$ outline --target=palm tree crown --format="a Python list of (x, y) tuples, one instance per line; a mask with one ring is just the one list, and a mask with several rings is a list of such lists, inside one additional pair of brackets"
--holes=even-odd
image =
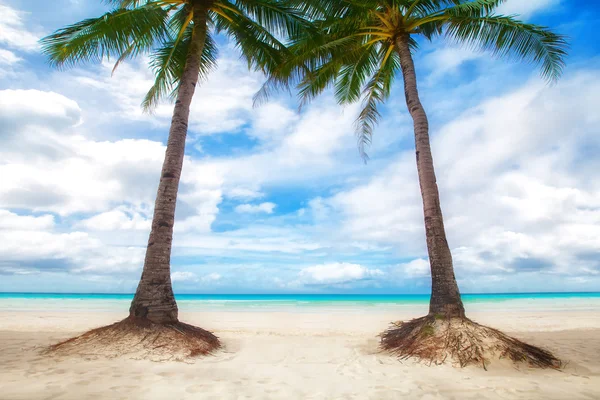
[(320, 33), (297, 37), (289, 50), (294, 54), (285, 64), (279, 66), (278, 73), (269, 79), (255, 98), (257, 103), (267, 99), (273, 90), (297, 84), (302, 104), (309, 101), (331, 85), (335, 87), (335, 95), (340, 104), (353, 103), (362, 98), (363, 107), (357, 120), (357, 132), (361, 154), (366, 157), (365, 148), (371, 141), (374, 127), (380, 116), (377, 106), (388, 98), (394, 79), (401, 69), (398, 41), (406, 39), (412, 52), (418, 48), (419, 39), (432, 40), (440, 36), (470, 48), (489, 51), (498, 56), (516, 58), (540, 65), (542, 76), (550, 81), (558, 80), (564, 67), (567, 45), (565, 38), (542, 26), (521, 22), (513, 16), (496, 15), (493, 11), (506, 0), (342, 0), (335, 2), (324, 0), (313, 0), (309, 2), (296, 1), (296, 5), (312, 18)]
[(156, 79), (143, 101), (144, 108), (149, 111), (164, 97), (175, 99), (180, 78), (184, 68), (192, 36), (194, 21), (194, 9), (207, 9), (206, 23), (207, 31), (202, 53), (199, 74), (202, 80), (216, 66), (218, 51), (214, 36), (221, 32), (232, 38), (250, 67), (267, 73), (279, 63), (284, 45), (279, 38), (297, 35), (303, 27), (309, 26), (299, 11), (284, 1), (276, 0), (107, 0), (115, 9), (99, 17), (87, 19), (59, 30), (42, 40), (43, 50), (54, 67), (69, 67), (81, 62), (116, 59), (114, 71), (122, 61), (144, 54), (150, 54), (150, 65), (155, 73)]

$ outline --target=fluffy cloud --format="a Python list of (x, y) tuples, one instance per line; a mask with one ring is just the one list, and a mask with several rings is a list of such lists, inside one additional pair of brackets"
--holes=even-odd
[(423, 62), (424, 66), (432, 71), (427, 78), (433, 84), (446, 74), (456, 72), (461, 65), (466, 62), (480, 59), (484, 54), (469, 48), (453, 47), (445, 47), (433, 51), (425, 55)]
[(250, 182), (256, 185), (292, 186), (327, 178), (334, 179), (360, 169), (362, 165), (356, 151), (355, 142), (352, 136), (354, 131), (353, 124), (357, 107), (353, 106), (343, 110), (329, 101), (322, 100), (309, 108), (290, 125), (289, 134), (284, 136), (274, 145), (248, 155), (224, 158), (210, 162), (220, 171), (224, 179), (226, 193), (241, 186), (247, 186)]
[[(190, 108), (190, 135), (197, 133), (202, 135), (236, 131), (246, 124), (252, 111), (252, 97), (261, 85), (261, 76), (247, 72), (247, 67), (233, 51), (225, 49), (219, 60), (219, 68), (211, 74), (209, 80), (200, 84), (197, 89)], [(118, 116), (119, 118), (153, 123), (162, 128), (168, 128), (171, 120), (173, 109), (172, 103), (162, 103), (150, 114), (145, 114), (140, 106), (145, 95), (154, 82), (154, 76), (147, 66), (149, 61), (143, 58), (138, 61), (122, 63), (112, 75), (113, 63), (104, 62), (94, 73), (86, 70), (78, 70), (74, 80), (78, 87), (83, 87), (90, 91), (88, 97), (107, 96), (112, 99), (117, 108), (106, 114), (104, 118)]]
[(0, 49), (0, 79), (7, 77), (13, 76), (15, 74), (15, 70), (16, 64), (23, 60), (14, 53), (5, 49)]
[(74, 273), (82, 273), (123, 274), (138, 271), (142, 264), (144, 251), (142, 248), (120, 246), (109, 248), (97, 239), (84, 232), (78, 231), (67, 233), (62, 233), (51, 230), (30, 230), (12, 229), (10, 230), (0, 230), (0, 239), (3, 245), (0, 251), (0, 258), (2, 262), (0, 266), (0, 272), (8, 273), (15, 269), (32, 273), (70, 271)]
[(16, 127), (33, 126), (47, 126), (60, 129), (67, 128), (80, 122), (81, 114), (81, 110), (76, 102), (58, 93), (35, 90), (2, 90), (0, 93), (0, 118), (3, 122), (2, 134), (7, 134), (9, 130)]
[(18, 215), (7, 210), (0, 210), (0, 230), (42, 230), (53, 228), (55, 223), (53, 215), (45, 215), (37, 217), (35, 216), (26, 216)]
[(288, 134), (300, 117), (290, 109), (276, 102), (272, 102), (260, 106), (254, 110), (253, 121), (253, 125), (250, 131), (250, 135), (264, 142), (280, 143), (283, 138)]
[(78, 225), (91, 230), (109, 231), (122, 230), (140, 230), (149, 231), (151, 225), (151, 221), (148, 216), (133, 212), (129, 212), (121, 207), (121, 209), (117, 209), (97, 214), (90, 218), (81, 221)]
[(428, 260), (423, 258), (419, 258), (406, 263), (400, 264), (398, 267), (399, 273), (408, 278), (417, 277), (421, 277), (430, 276), (430, 264)]
[[(64, 223), (71, 225), (69, 233), (55, 231), (53, 215), (34, 217), (3, 210), (0, 233), (4, 244), (1, 253), (4, 271), (41, 271), (64, 270), (80, 273), (130, 273), (139, 270), (142, 264), (159, 174), (165, 150), (164, 144), (147, 140), (125, 139), (114, 141), (98, 141), (87, 138), (81, 124), (80, 108), (76, 102), (57, 93), (32, 90), (0, 90), (0, 118), (2, 122), (0, 174), (3, 178), (0, 187), (0, 207), (24, 209), (36, 212), (52, 212), (62, 216)], [(186, 159), (189, 172), (182, 177), (180, 198), (178, 231), (209, 231), (221, 200), (220, 182), (210, 175), (195, 174), (192, 160)], [(121, 235), (119, 231), (140, 232)], [(82, 213), (89, 216), (79, 220)]]
[(10, 163), (0, 165), (0, 173), (6, 177), (0, 190), (0, 204), (6, 207), (23, 207), (38, 211), (50, 211), (65, 215), (80, 212), (104, 211), (117, 203), (124, 201), (135, 204), (150, 203), (155, 192), (156, 182), (164, 152), (161, 144), (142, 140), (128, 140), (100, 143), (90, 141), (77, 135), (60, 140), (54, 135), (53, 149), (57, 154), (51, 159), (35, 159), (29, 160), (13, 158)]
[(198, 278), (196, 274), (192, 272), (186, 271), (178, 271), (171, 273), (171, 278), (172, 282), (187, 282), (191, 281), (194, 282), (198, 281)]
[(348, 263), (332, 263), (328, 264), (324, 264), (303, 268), (299, 274), (300, 281), (306, 284), (328, 285), (337, 284), (341, 284), (368, 279), (383, 275), (383, 271), (379, 269), (369, 269), (361, 265)]
[[(52, 92), (0, 90), (0, 118), (3, 122), (3, 134), (1, 139), (6, 144), (0, 152), (3, 156), (0, 171), (5, 178), (0, 189), (0, 206), (55, 212), (65, 216), (80, 212), (101, 212), (81, 224), (92, 229), (146, 229), (148, 216), (152, 209), (165, 149), (162, 143), (141, 139), (123, 139), (115, 141), (94, 141), (80, 134), (80, 109), (74, 101)], [(218, 211), (217, 206), (221, 199), (220, 189), (221, 181), (205, 167), (202, 173), (196, 173), (192, 160), (187, 158), (181, 185), (180, 200), (196, 211), (193, 216), (202, 216), (200, 220), (190, 221), (189, 225), (206, 231)], [(134, 215), (127, 215), (127, 209), (113, 209), (124, 202), (129, 205)]]
[(254, 205), (250, 204), (243, 204), (236, 206), (235, 211), (239, 213), (247, 213), (254, 214), (261, 213), (272, 214), (276, 206), (276, 204), (269, 202), (265, 202), (263, 203)]
[(0, 43), (12, 48), (14, 48), (25, 51), (33, 51), (37, 50), (38, 46), (39, 35), (34, 34), (26, 27), (24, 19), (24, 13), (2, 4), (0, 4)]
[(20, 61), (21, 61), (21, 58), (17, 56), (12, 52), (8, 50), (4, 49), (0, 49), (0, 65), (10, 65), (15, 64)]

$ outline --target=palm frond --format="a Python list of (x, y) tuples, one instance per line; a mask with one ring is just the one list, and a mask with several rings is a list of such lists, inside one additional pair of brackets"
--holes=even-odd
[[(151, 112), (163, 99), (168, 98), (171, 100), (175, 99), (178, 91), (180, 79), (184, 69), (192, 35), (192, 26), (188, 24), (180, 40), (174, 39), (165, 43), (162, 47), (156, 50), (151, 56), (150, 65), (155, 73), (155, 82), (146, 95), (142, 103), (143, 108), (147, 112)], [(199, 81), (205, 81), (210, 72), (215, 69), (217, 64), (218, 50), (213, 38), (207, 33), (201, 58), (199, 74)]]
[(223, 8), (219, 13), (213, 13), (211, 17), (215, 23), (216, 32), (223, 32), (232, 37), (243, 58), (247, 61), (249, 68), (261, 71), (268, 74), (271, 71), (275, 70), (282, 61), (286, 48), (273, 34), (255, 21), (247, 16), (241, 9), (230, 3), (227, 9)]
[(376, 44), (372, 43), (365, 46), (358, 47), (359, 52), (354, 62), (345, 64), (339, 70), (335, 82), (335, 95), (339, 102), (343, 104), (352, 103), (356, 101), (360, 98), (362, 89), (367, 78), (372, 75), (379, 65), (378, 53)]
[[(286, 0), (245, 0), (243, 1), (237, 1), (235, 5), (246, 17), (254, 21), (259, 25), (272, 34), (284, 38), (295, 37), (304, 32), (311, 29), (313, 27), (305, 17), (301, 10), (295, 7), (293, 3)], [(229, 0), (220, 0), (220, 3), (232, 5)]]
[(499, 57), (511, 57), (530, 62), (541, 67), (541, 76), (552, 82), (556, 81), (561, 76), (564, 69), (568, 46), (568, 42), (564, 36), (557, 34), (545, 27), (521, 22), (510, 16), (493, 15), (473, 16), (471, 10), (466, 11), (454, 9), (448, 9), (449, 19), (444, 23), (446, 36), (460, 43), (476, 49), (488, 50)]
[(377, 55), (378, 61), (378, 68), (363, 90), (363, 98), (362, 109), (356, 121), (356, 130), (359, 152), (365, 162), (369, 159), (365, 149), (371, 144), (374, 130), (381, 116), (379, 112), (378, 107), (389, 97), (396, 73), (400, 68), (400, 58), (393, 45), (390, 43), (386, 46), (381, 46), (378, 51)]
[(500, 5), (506, 2), (506, 0), (472, 0), (464, 1), (460, 2), (457, 2), (457, 4), (444, 10), (445, 12), (450, 14), (454, 12), (465, 13), (475, 17), (488, 15), (495, 11)]
[(149, 4), (133, 9), (120, 9), (109, 12), (98, 18), (87, 19), (59, 30), (41, 40), (42, 51), (48, 58), (51, 65), (59, 67), (72, 66), (77, 63), (88, 61), (100, 61), (105, 58), (137, 55), (151, 50), (156, 44), (168, 36), (167, 20), (169, 11), (153, 4)]

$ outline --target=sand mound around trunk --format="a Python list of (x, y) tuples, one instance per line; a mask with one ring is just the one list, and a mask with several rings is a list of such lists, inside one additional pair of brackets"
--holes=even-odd
[(406, 322), (394, 323), (392, 327), (381, 335), (381, 347), (403, 359), (414, 358), (433, 364), (442, 364), (447, 362), (463, 367), (470, 365), (477, 365), (486, 369), (493, 360), (509, 360), (516, 364), (527, 365), (531, 367), (559, 369), (563, 363), (547, 350), (530, 345), (508, 336), (497, 330), (476, 323), (466, 318), (456, 318), (446, 319), (433, 316), (427, 316)]
[(136, 319), (129, 317), (117, 323), (89, 331), (81, 335), (51, 346), (45, 350), (45, 354), (59, 356), (81, 356), (87, 358), (95, 358), (102, 357), (107, 358), (124, 357), (136, 359), (145, 359), (153, 361), (187, 361), (196, 357), (209, 354), (216, 350), (221, 346), (218, 338), (210, 332), (197, 327), (180, 322), (165, 324), (157, 324), (147, 320)]

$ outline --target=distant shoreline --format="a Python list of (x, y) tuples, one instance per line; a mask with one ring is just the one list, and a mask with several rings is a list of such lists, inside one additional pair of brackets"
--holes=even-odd
[[(304, 293), (294, 294), (209, 294), (175, 293), (176, 297), (181, 300), (242, 300), (256, 301), (263, 300), (267, 301), (288, 300), (318, 301), (412, 301), (429, 300), (430, 294), (308, 294)], [(462, 296), (465, 301), (479, 299), (498, 299), (503, 298), (510, 299), (533, 298), (558, 298), (583, 297), (600, 298), (600, 292), (508, 292), (506, 293), (463, 293)], [(67, 293), (45, 292), (0, 292), (0, 298), (63, 299), (116, 299), (133, 299), (133, 293)]]
[[(313, 312), (380, 311), (384, 312), (394, 310), (427, 312), (430, 294), (377, 295), (335, 294), (177, 294), (176, 298), (181, 312), (211, 311), (218, 312), (228, 311)], [(463, 294), (463, 300), (468, 311), (549, 311), (556, 312), (579, 311), (600, 311), (600, 292), (580, 292), (572, 293), (512, 293), (490, 294)], [(77, 312), (86, 310), (105, 311), (122, 311), (127, 309), (134, 294), (93, 294), (71, 293), (0, 293), (0, 311), (46, 311)]]

